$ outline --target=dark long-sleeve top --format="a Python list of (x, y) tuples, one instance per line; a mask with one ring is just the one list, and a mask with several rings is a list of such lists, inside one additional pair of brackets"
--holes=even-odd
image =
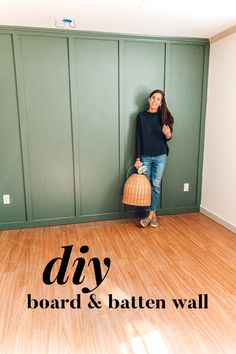
[(162, 129), (163, 125), (161, 119), (161, 115), (160, 111), (154, 113), (146, 111), (141, 112), (137, 115), (136, 132), (136, 157), (139, 158), (143, 155), (144, 156), (155, 156), (164, 154), (168, 154), (169, 150), (167, 145), (167, 141), (171, 139), (166, 139), (165, 135), (162, 133)]

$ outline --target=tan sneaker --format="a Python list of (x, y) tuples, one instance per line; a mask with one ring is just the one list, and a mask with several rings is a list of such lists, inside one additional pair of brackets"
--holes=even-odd
[(156, 227), (158, 226), (157, 218), (155, 215), (150, 222), (150, 226), (155, 228)]
[(140, 222), (141, 226), (145, 228), (146, 227), (150, 224), (151, 220), (151, 219), (147, 217), (140, 220)]

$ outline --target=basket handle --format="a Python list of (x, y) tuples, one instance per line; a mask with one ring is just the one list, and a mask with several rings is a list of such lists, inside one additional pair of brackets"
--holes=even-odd
[(133, 166), (130, 166), (127, 172), (126, 179), (128, 179), (130, 171), (131, 171), (131, 169), (135, 168), (136, 170), (137, 171), (136, 167), (134, 166), (136, 165), (131, 165)]

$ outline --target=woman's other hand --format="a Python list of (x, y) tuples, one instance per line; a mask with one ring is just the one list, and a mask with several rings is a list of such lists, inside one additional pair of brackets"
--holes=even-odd
[(162, 131), (164, 135), (165, 135), (167, 139), (170, 139), (171, 137), (171, 131), (169, 126), (167, 125), (163, 125)]
[(142, 163), (140, 159), (136, 159), (135, 164), (134, 165), (137, 170), (142, 166)]

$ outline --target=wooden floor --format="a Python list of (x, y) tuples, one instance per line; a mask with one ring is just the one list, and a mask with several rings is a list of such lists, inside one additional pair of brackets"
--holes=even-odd
[[(225, 354), (236, 353), (236, 236), (200, 213), (160, 216), (158, 229), (139, 227), (138, 219), (132, 219), (7, 231), (0, 232), (0, 261), (1, 265), (0, 292), (1, 323), (0, 328), (0, 354), (58, 354), (62, 353), (97, 354), (127, 354), (160, 353), (171, 354), (200, 353)], [(61, 246), (73, 245), (66, 275), (70, 277), (65, 285), (56, 284), (47, 285), (41, 280), (45, 266), (51, 259), (62, 256), (65, 249)], [(78, 293), (81, 301), (80, 308), (72, 309), (68, 301), (64, 309), (43, 308), (28, 309), (27, 294), (38, 301), (46, 298), (50, 304), (56, 303), (54, 299), (77, 299)], [(89, 259), (98, 257), (104, 275), (108, 267), (103, 263), (104, 258), (110, 258), (111, 262), (110, 268), (106, 277), (94, 292), (86, 294), (82, 293), (82, 287), (93, 288), (96, 283), (92, 260), (88, 266)], [(74, 285), (72, 280), (76, 264), (83, 264), (81, 259), (72, 267), (73, 262), (78, 257), (85, 259), (84, 276), (83, 284)], [(141, 299), (144, 305), (148, 299), (157, 300), (149, 303), (158, 308), (120, 308), (131, 306), (138, 306)], [(95, 294), (96, 300), (101, 302), (101, 308), (89, 308), (90, 294)], [(109, 308), (109, 294), (119, 301), (119, 308)], [(186, 299), (184, 308), (176, 308), (173, 299)], [(56, 277), (60, 261), (58, 260), (52, 273), (52, 279)], [(83, 254), (79, 249), (86, 244), (90, 250)]]

